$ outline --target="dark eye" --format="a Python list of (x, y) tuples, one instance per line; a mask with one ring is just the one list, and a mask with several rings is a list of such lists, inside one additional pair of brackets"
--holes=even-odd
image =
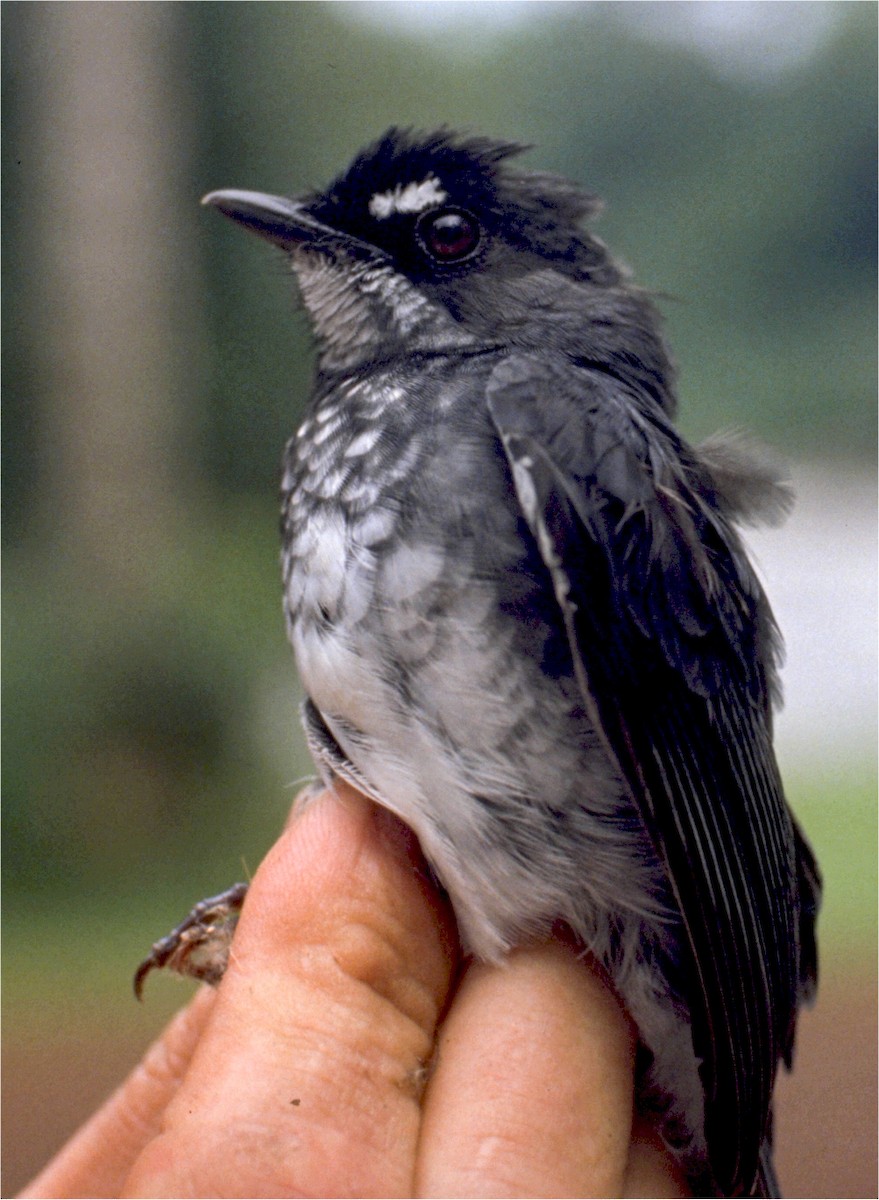
[(447, 209), (424, 214), (418, 222), (417, 233), (424, 248), (430, 256), (439, 262), (450, 263), (461, 261), (474, 253), (480, 242), (480, 229), (475, 219), (464, 211)]

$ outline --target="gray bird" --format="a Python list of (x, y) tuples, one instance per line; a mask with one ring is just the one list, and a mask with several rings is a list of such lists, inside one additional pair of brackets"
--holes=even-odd
[(653, 305), (580, 222), (598, 209), (594, 197), (555, 175), (514, 171), (506, 162), (521, 147), (484, 139), (390, 130), (325, 191), (294, 200), (244, 191), (214, 191), (207, 203), (286, 251), (317, 339), (317, 371), (307, 415), (284, 452), (282, 569), (288, 627), (305, 691), (307, 741), (324, 778), (341, 777), (407, 822), (451, 898), (465, 949), (490, 963), (563, 921), (607, 971), (639, 1030), (639, 1096), (701, 1195), (772, 1196), (771, 1102), (779, 1060), (790, 1065), (798, 1006), (815, 988), (816, 864), (785, 803), (771, 739), (780, 638), (734, 523), (780, 516), (789, 498), (772, 467), (729, 440), (693, 448), (676, 432), (673, 372)]

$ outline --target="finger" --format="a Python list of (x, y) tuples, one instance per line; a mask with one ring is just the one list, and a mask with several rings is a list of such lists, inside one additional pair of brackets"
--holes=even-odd
[(419, 1083), (449, 985), (454, 954), (451, 919), (429, 885), (414, 839), (396, 820), (350, 790), (340, 788), (340, 797), (326, 792), (310, 803), (269, 854), (251, 885), (213, 1016), (184, 1082), (168, 1110), (164, 1133), (146, 1149), (127, 1184), (129, 1195), (411, 1195), (414, 1157), (420, 1120)]
[(621, 1196), (632, 1124), (634, 1039), (628, 1018), (602, 978), (566, 947), (554, 943), (515, 952), (501, 968), (475, 964), (468, 969), (440, 1037), (436, 1068), (427, 1089), (416, 1179), (416, 1195), (456, 1197), (517, 1196)]
[(116, 1197), (137, 1156), (159, 1131), (162, 1114), (180, 1084), (216, 998), (210, 989), (203, 988), (172, 1021), (138, 1066), (121, 1086), (55, 1157), (49, 1165), (19, 1194), (24, 1197)]

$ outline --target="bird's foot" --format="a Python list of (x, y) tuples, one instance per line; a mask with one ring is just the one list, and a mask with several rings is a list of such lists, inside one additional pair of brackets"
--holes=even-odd
[(247, 890), (248, 884), (238, 883), (216, 896), (200, 901), (177, 927), (153, 945), (150, 953), (139, 966), (134, 977), (134, 990), (137, 998), (141, 1000), (144, 983), (148, 974), (154, 969), (168, 968), (181, 974), (215, 985), (220, 981), (226, 969), (232, 939)]

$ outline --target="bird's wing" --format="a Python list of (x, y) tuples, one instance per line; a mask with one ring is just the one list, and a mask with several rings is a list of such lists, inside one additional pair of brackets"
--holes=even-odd
[(695, 1046), (706, 1094), (706, 1136), (715, 1180), (723, 1195), (749, 1194), (759, 1174), (758, 1156), (769, 1127), (771, 1096), (778, 1060), (790, 1054), (799, 985), (796, 841), (772, 750), (769, 702), (774, 631), (768, 608), (735, 534), (714, 501), (709, 477), (669, 425), (659, 405), (603, 370), (524, 353), (508, 357), (495, 368), (487, 387), (488, 405), (508, 459), (517, 499), (552, 580), (584, 702), (629, 787), (665, 867), (686, 930), (691, 960), (684, 964)]

